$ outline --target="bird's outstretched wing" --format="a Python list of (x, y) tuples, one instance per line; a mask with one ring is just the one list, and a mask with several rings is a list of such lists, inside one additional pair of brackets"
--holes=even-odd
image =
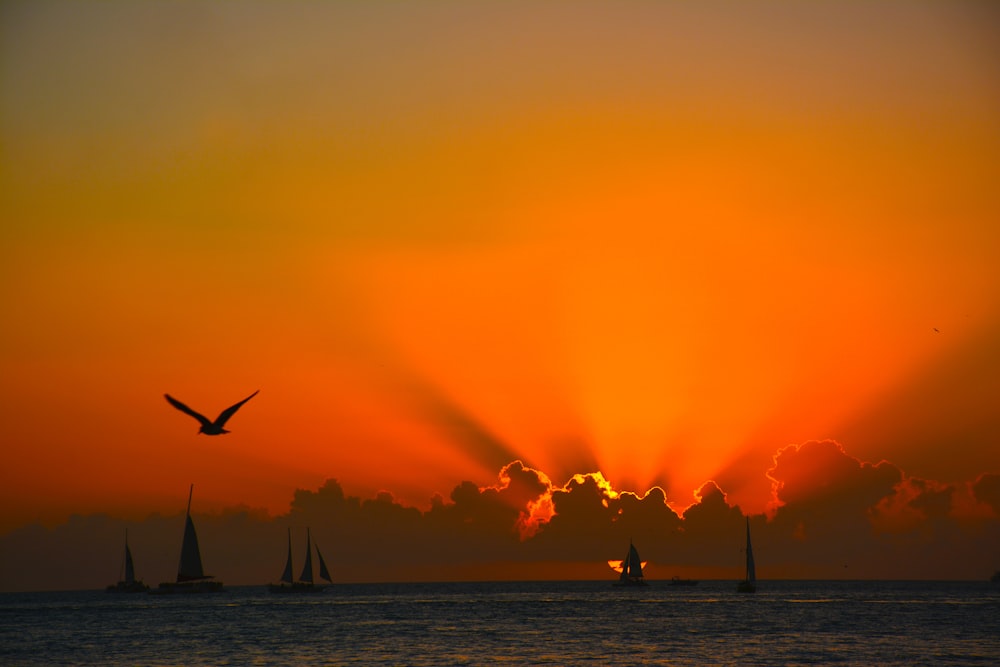
[(183, 403), (175, 399), (168, 394), (164, 394), (165, 398), (173, 407), (195, 418), (204, 426), (211, 426), (212, 422), (204, 416), (190, 408)]
[(221, 428), (235, 413), (241, 406), (255, 396), (260, 391), (258, 390), (251, 395), (226, 409), (219, 414), (214, 423), (216, 426)]

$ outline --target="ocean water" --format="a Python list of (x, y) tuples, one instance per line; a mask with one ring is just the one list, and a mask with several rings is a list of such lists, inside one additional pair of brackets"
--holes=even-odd
[(644, 588), (615, 588), (608, 582), (530, 582), (334, 585), (322, 594), (300, 597), (271, 595), (264, 587), (233, 587), (222, 593), (202, 596), (117, 595), (101, 592), (0, 594), (0, 665), (368, 665), (776, 665), (819, 664), (860, 665), (1000, 665), (1000, 586), (986, 582), (851, 582), (761, 581), (756, 595), (737, 595), (733, 581), (704, 581), (690, 588), (655, 582)]

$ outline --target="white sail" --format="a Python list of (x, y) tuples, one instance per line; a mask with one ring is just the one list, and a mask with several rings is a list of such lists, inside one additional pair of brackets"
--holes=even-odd
[(204, 574), (196, 531), (190, 514), (191, 498), (193, 494), (193, 483), (190, 490), (181, 554), (177, 578), (177, 582), (194, 581), (210, 578)]
[(319, 562), (319, 576), (323, 579), (330, 583), (333, 583), (331, 577), (318, 546), (317, 545), (316, 551)]
[(293, 582), (292, 549), (291, 544), (290, 527), (288, 530), (288, 549), (286, 563), (283, 573), (280, 579), (280, 581), (290, 584), (294, 583)]
[(744, 580), (740, 582), (737, 587), (737, 591), (743, 593), (754, 593), (756, 589), (756, 574), (750, 534), (749, 517), (746, 517), (746, 536), (745, 559), (746, 570)]
[(624, 570), (628, 577), (635, 578), (641, 578), (643, 575), (641, 561), (635, 546), (630, 544), (630, 548), (627, 560), (627, 564)]
[(311, 537), (308, 527), (307, 530), (307, 541), (305, 563), (300, 577), (300, 581), (311, 584), (313, 583), (313, 574), (311, 554)]
[(126, 534), (125, 553), (124, 582), (129, 585), (135, 584), (135, 574), (133, 558), (127, 542), (127, 532)]

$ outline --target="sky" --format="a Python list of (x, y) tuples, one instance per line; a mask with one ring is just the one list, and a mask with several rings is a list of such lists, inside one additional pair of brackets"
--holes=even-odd
[[(402, 531), (415, 545), (369, 571), (339, 572), (345, 578), (600, 577), (631, 536), (654, 567), (722, 577), (738, 562), (744, 516), (751, 516), (770, 576), (985, 577), (1000, 566), (1000, 49), (992, 33), (1000, 15), (989, 3), (364, 2), (191, 2), (4, 2), (0, 7), (0, 437), (0, 532), (3, 590), (52, 585), (45, 550), (73, 548), (80, 563), (59, 586), (102, 586), (117, 566), (124, 526), (159, 576), (171, 577), (190, 483), (206, 558), (238, 582), (268, 575), (268, 562), (241, 563), (221, 545), (274, 544), (274, 569), (283, 563), (283, 530), (308, 522), (327, 543), (394, 544)], [(259, 389), (218, 438), (197, 434), (198, 423), (167, 405), (166, 392), (210, 417)], [(349, 564), (348, 551), (326, 559)]]

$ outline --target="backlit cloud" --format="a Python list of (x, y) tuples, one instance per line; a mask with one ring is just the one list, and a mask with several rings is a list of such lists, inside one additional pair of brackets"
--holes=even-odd
[[(681, 516), (669, 507), (665, 491), (657, 486), (641, 494), (614, 488), (600, 472), (579, 473), (558, 486), (545, 473), (514, 460), (501, 468), (494, 483), (482, 487), (468, 480), (455, 486), (447, 498), (436, 496), (426, 511), (407, 505), (385, 490), (367, 499), (350, 495), (332, 478), (314, 490), (296, 490), (288, 512), (277, 517), (245, 506), (210, 514), (195, 514), (206, 569), (230, 584), (261, 584), (275, 578), (284, 558), (286, 532), (292, 530), (293, 551), (300, 555), (307, 526), (339, 581), (443, 580), (447, 579), (606, 576), (605, 561), (622, 557), (630, 540), (640, 548), (650, 579), (665, 579), (678, 572), (704, 577), (738, 577), (746, 514), (715, 481), (705, 481)], [(1000, 473), (987, 473), (966, 484), (956, 485), (910, 476), (887, 460), (874, 464), (854, 458), (836, 441), (814, 441), (780, 448), (766, 474), (772, 483), (775, 501), (770, 513), (749, 516), (761, 578), (830, 577), (893, 577), (978, 578), (992, 573), (1000, 544)], [(95, 588), (114, 580), (125, 528), (141, 575), (154, 584), (173, 577), (184, 517), (154, 514), (142, 521), (126, 521), (105, 515), (75, 516), (51, 529), (28, 525), (0, 536), (0, 589)]]
[(989, 505), (997, 516), (1000, 516), (1000, 474), (994, 473), (988, 473), (980, 476), (972, 486), (973, 492), (976, 499)]
[(798, 507), (809, 507), (817, 511), (843, 512), (858, 508), (869, 508), (891, 493), (894, 485), (901, 480), (901, 472), (889, 463), (884, 461), (874, 465), (849, 456), (838, 442), (831, 441), (813, 441), (800, 445), (790, 445), (778, 451), (774, 458), (774, 465), (767, 473), (772, 482), (773, 501), (775, 506), (792, 505)]

